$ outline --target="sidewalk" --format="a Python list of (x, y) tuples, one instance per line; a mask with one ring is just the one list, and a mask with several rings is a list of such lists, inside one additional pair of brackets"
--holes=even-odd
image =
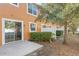
[(44, 47), (42, 45), (32, 42), (28, 41), (24, 41), (20, 40), (18, 41), (10, 42), (10, 43), (3, 45), (0, 49), (0, 56), (23, 56), (31, 53), (41, 48), (42, 47)]

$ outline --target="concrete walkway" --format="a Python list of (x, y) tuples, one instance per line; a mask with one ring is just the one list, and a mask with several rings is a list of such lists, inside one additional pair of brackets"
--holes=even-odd
[(43, 46), (33, 42), (28, 41), (24, 41), (20, 40), (18, 41), (10, 42), (10, 43), (3, 45), (0, 49), (0, 56), (22, 56), (27, 55), (37, 50), (38, 48), (39, 50), (42, 46), (43, 48)]

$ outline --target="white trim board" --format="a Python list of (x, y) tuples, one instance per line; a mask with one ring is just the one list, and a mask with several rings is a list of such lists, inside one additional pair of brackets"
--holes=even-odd
[(19, 7), (19, 3), (16, 4), (18, 5), (16, 5), (12, 3), (8, 3), (16, 7)]

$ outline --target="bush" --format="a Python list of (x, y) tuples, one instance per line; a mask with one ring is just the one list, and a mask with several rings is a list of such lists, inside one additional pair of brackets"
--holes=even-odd
[(34, 41), (49, 41), (51, 38), (52, 33), (50, 32), (31, 32), (30, 35), (31, 40)]

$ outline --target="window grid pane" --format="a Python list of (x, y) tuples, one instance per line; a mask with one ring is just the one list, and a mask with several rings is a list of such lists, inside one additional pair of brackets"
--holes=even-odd
[(28, 7), (28, 12), (34, 15), (37, 15), (37, 6), (33, 4), (30, 4), (29, 2)]
[(35, 24), (30, 24), (30, 27), (31, 31), (35, 31)]

